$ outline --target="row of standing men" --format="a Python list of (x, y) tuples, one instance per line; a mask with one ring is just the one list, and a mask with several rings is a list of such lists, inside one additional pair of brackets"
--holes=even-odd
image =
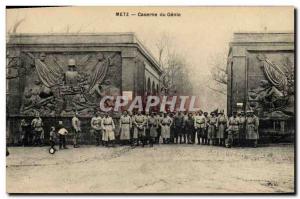
[[(256, 147), (259, 136), (258, 132), (259, 122), (258, 117), (254, 115), (253, 111), (249, 110), (246, 114), (243, 112), (234, 112), (229, 118), (225, 115), (223, 109), (219, 113), (213, 112), (209, 113), (200, 111), (195, 113), (188, 112), (164, 113), (156, 113), (154, 112), (143, 114), (141, 112), (131, 115), (125, 110), (119, 120), (119, 138), (118, 140), (121, 145), (143, 146), (148, 145), (159, 144), (162, 137), (162, 144), (195, 144), (212, 145), (229, 147), (236, 146), (252, 146)], [(91, 120), (91, 130), (96, 140), (97, 145), (112, 146), (116, 145), (116, 126), (112, 117), (107, 113), (95, 112), (95, 116)], [(66, 136), (69, 132), (60, 120), (58, 126), (51, 128), (50, 137), (50, 143), (54, 147), (58, 135), (60, 149), (66, 148)], [(79, 147), (78, 142), (81, 132), (81, 122), (76, 112), (72, 118), (73, 148)], [(42, 120), (38, 115), (31, 123), (37, 136), (43, 133)]]

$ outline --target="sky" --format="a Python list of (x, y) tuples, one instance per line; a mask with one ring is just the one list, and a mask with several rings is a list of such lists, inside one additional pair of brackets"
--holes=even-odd
[[(10, 9), (6, 11), (7, 32), (16, 21), (25, 18), (24, 22), (19, 26), (18, 33), (65, 33), (68, 26), (70, 32), (90, 32), (94, 33), (111, 32), (135, 32), (140, 41), (148, 48), (155, 57), (158, 57), (156, 44), (161, 35), (165, 34), (169, 35), (173, 48), (187, 60), (190, 73), (190, 77), (194, 86), (195, 94), (200, 95), (200, 102), (204, 110), (210, 111), (217, 108), (226, 109), (226, 96), (215, 92), (207, 87), (214, 87), (214, 83), (211, 79), (211, 68), (213, 67), (214, 59), (222, 59), (227, 57), (230, 42), (234, 32), (294, 32), (294, 12), (293, 7), (62, 7), (58, 8), (40, 8)], [(181, 17), (158, 17), (128, 16), (116, 16), (116, 12), (143, 13), (180, 13)]]

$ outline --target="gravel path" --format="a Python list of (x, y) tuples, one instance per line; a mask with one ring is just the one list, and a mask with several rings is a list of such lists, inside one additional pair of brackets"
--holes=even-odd
[(7, 158), (7, 192), (12, 193), (171, 193), (175, 192), (186, 193), (190, 192), (195, 193), (276, 193), (294, 192), (294, 145), (278, 145), (256, 148), (236, 148), (228, 149), (220, 147), (188, 145), (160, 145), (152, 148), (135, 148), (127, 147), (106, 148), (91, 146), (83, 146), (77, 149), (70, 149), (59, 151), (53, 155), (49, 155), (47, 147), (38, 148), (28, 147), (9, 147), (10, 154)]

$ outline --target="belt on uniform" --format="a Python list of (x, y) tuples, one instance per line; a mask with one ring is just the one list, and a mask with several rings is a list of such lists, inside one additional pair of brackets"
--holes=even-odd
[(111, 124), (103, 124), (106, 126), (113, 125)]

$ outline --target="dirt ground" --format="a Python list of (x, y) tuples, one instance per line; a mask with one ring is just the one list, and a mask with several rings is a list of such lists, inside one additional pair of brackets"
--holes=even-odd
[(37, 148), (31, 147), (9, 147), (10, 154), (7, 158), (6, 184), (8, 193), (124, 193), (189, 193), (271, 193), (294, 192), (294, 145), (275, 145), (257, 148), (236, 148), (228, 149), (220, 147), (189, 145), (159, 145), (152, 148), (132, 148), (127, 146), (121, 147), (109, 148), (86, 146), (76, 149), (71, 148), (59, 151), (53, 155), (48, 154), (48, 147)]

